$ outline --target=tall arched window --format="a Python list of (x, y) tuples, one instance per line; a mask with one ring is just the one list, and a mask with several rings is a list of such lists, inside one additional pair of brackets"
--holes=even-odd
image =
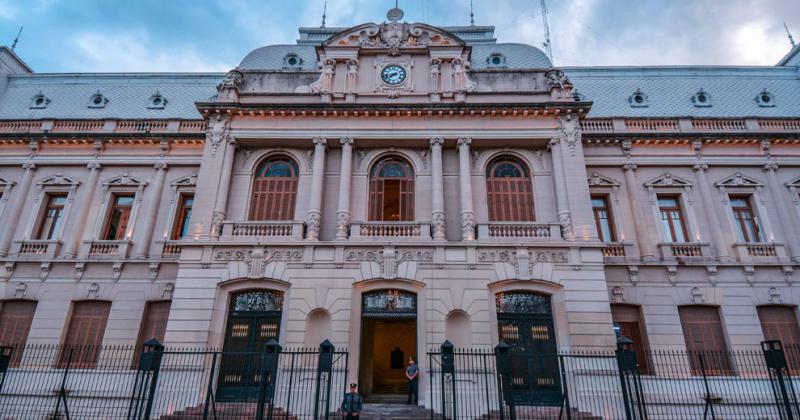
[(399, 157), (387, 157), (377, 162), (372, 168), (370, 172), (369, 199), (369, 220), (376, 221), (414, 221), (414, 175), (413, 170), (409, 162)]
[(526, 222), (535, 220), (533, 194), (533, 190), (528, 168), (518, 160), (509, 156), (505, 156), (494, 159), (488, 166), (486, 172), (487, 194), (487, 200), (490, 221), (517, 221)]
[(298, 165), (294, 160), (285, 156), (280, 156), (267, 159), (258, 166), (255, 175), (251, 199), (250, 220), (290, 220), (294, 219), (294, 213), (298, 180)]

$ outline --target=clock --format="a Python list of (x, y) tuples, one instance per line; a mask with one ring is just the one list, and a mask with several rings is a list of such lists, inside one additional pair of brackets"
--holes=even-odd
[(394, 64), (390, 65), (386, 65), (381, 72), (381, 77), (384, 83), (388, 85), (395, 86), (402, 84), (405, 80), (407, 75), (405, 69), (399, 65)]

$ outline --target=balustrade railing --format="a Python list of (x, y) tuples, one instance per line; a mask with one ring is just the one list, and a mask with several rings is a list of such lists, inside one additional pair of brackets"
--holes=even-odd
[(607, 243), (602, 250), (602, 255), (605, 257), (623, 257), (626, 255), (624, 245), (621, 243)]
[(2, 121), (0, 124), (0, 132), (15, 132), (13, 133), (23, 132), (40, 131), (41, 125), (41, 121)]
[(53, 132), (90, 132), (101, 131), (104, 125), (104, 121), (90, 120), (61, 120), (55, 122), (53, 126)]
[(97, 240), (90, 243), (89, 256), (105, 256), (126, 257), (128, 246), (131, 241), (121, 240)]
[(222, 237), (287, 237), (302, 238), (303, 230), (303, 223), (294, 221), (246, 221), (242, 222), (223, 222)]
[(702, 257), (703, 255), (701, 246), (698, 244), (680, 244), (676, 243), (671, 245), (671, 252), (674, 257)]
[(162, 132), (166, 130), (169, 121), (166, 121), (132, 120), (122, 120), (117, 123), (116, 131), (121, 132)]
[(678, 131), (679, 126), (678, 124), (678, 120), (668, 119), (629, 119), (625, 121), (627, 129), (631, 131), (651, 132), (660, 131)]
[(762, 130), (777, 131), (800, 131), (800, 120), (776, 119), (759, 119), (758, 122), (759, 126)]
[(602, 133), (607, 132), (613, 132), (613, 124), (611, 119), (585, 119), (581, 121), (581, 129), (585, 132), (589, 132), (594, 133), (598, 132)]
[(694, 129), (704, 131), (746, 131), (747, 129), (744, 119), (693, 119), (692, 124)]
[(354, 223), (351, 229), (352, 237), (395, 237), (418, 238), (425, 236), (424, 234), (429, 237), (429, 225), (417, 222), (363, 222), (361, 223)]
[(180, 124), (180, 132), (201, 132), (205, 131), (207, 127), (207, 123), (203, 120), (204, 121), (182, 121)]
[(770, 244), (745, 244), (746, 248), (749, 255), (755, 257), (776, 257), (777, 255), (776, 249), (774, 245)]
[(489, 222), (491, 223), (478, 224), (478, 238), (485, 239), (491, 238), (500, 240), (518, 238), (555, 239), (561, 239), (561, 227), (559, 224), (549, 223), (525, 222)]

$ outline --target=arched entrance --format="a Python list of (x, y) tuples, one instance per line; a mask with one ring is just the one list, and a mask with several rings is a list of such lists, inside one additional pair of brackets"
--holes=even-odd
[(510, 346), (512, 365), (512, 384), (517, 403), (541, 405), (559, 405), (561, 395), (557, 351), (550, 296), (526, 291), (510, 291), (496, 294), (496, 303), (499, 339)]
[(233, 294), (230, 301), (223, 347), (223, 356), (221, 361), (217, 395), (218, 400), (227, 401), (243, 401), (256, 399), (259, 387), (261, 354), (266, 343), (272, 339), (278, 341), (284, 295), (281, 291), (267, 290), (248, 290)]
[(363, 293), (362, 300), (359, 381), (361, 385), (361, 390), (365, 395), (378, 394), (402, 394), (406, 392), (406, 380), (404, 370), (410, 355), (417, 359), (417, 295), (412, 292), (394, 289), (385, 289)]

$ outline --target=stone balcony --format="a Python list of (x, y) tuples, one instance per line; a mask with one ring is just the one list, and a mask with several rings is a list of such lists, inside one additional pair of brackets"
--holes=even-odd
[(698, 262), (715, 260), (709, 243), (697, 242), (663, 242), (657, 244), (662, 261), (669, 262), (677, 261), (688, 262)]
[(381, 222), (370, 221), (368, 222), (352, 222), (351, 227), (350, 238), (355, 240), (369, 238), (379, 238), (384, 239), (388, 238), (407, 239), (423, 239), (427, 240), (431, 239), (431, 227), (429, 222)]
[(132, 243), (130, 240), (95, 240), (93, 241), (88, 241), (89, 245), (88, 256), (96, 258), (126, 258), (131, 247)]
[(18, 241), (19, 249), (17, 252), (20, 257), (31, 258), (29, 257), (48, 258), (55, 258), (56, 254), (58, 253), (62, 243), (57, 240), (38, 240), (30, 239), (28, 240)]
[(561, 232), (561, 225), (556, 223), (526, 222), (492, 222), (478, 224), (477, 229), (478, 239), (483, 241), (496, 242), (507, 242), (519, 239), (530, 239), (552, 241), (562, 239)]
[(297, 221), (225, 221), (222, 225), (222, 232), (219, 240), (231, 240), (233, 241), (245, 239), (252, 240), (265, 240), (279, 238), (291, 239), (298, 240), (303, 239), (304, 231), (304, 223)]
[(740, 262), (748, 264), (757, 263), (772, 263), (785, 262), (789, 261), (783, 244), (777, 243), (748, 243), (738, 242), (733, 245), (737, 258)]
[(620, 242), (611, 242), (605, 243), (605, 245), (601, 252), (603, 256), (604, 261), (611, 263), (615, 262), (620, 263), (624, 262), (630, 258), (633, 258), (635, 255), (633, 242), (625, 241)]

